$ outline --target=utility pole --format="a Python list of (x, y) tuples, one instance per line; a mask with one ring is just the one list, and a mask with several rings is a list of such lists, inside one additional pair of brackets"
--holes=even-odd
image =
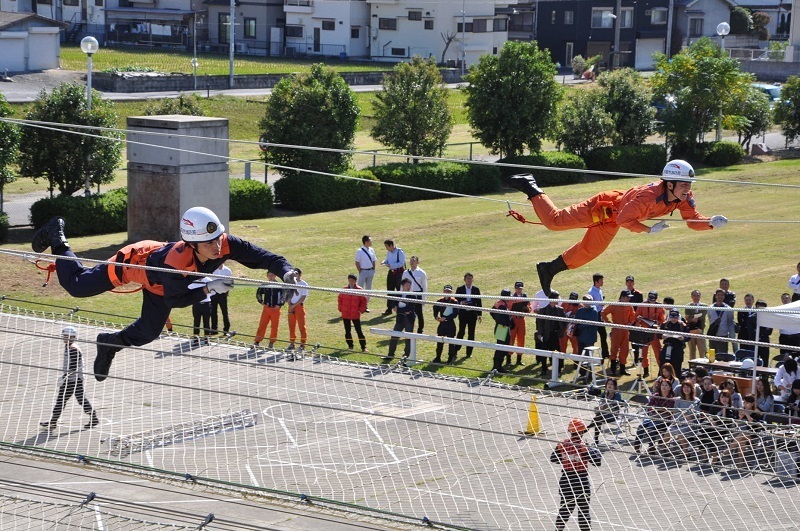
[(621, 13), (622, 5), (622, 0), (616, 0), (616, 4), (614, 12), (615, 16), (614, 20), (615, 24), (614, 33), (614, 49), (613, 51), (614, 55), (612, 61), (612, 69), (618, 69), (620, 65), (620, 38), (622, 19)]
[(461, 73), (462, 79), (465, 74), (466, 48), (465, 45), (465, 33), (466, 29), (465, 18), (465, 0), (462, 0), (462, 42)]
[(235, 0), (230, 0), (229, 21), (229, 88), (234, 88), (234, 48), (235, 28), (234, 24), (235, 16)]

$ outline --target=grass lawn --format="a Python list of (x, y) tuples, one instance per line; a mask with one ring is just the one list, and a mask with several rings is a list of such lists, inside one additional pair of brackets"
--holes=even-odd
[[(471, 271), (483, 293), (494, 294), (522, 279), (530, 296), (539, 288), (534, 269), (536, 261), (552, 259), (582, 236), (583, 231), (551, 232), (539, 226), (520, 224), (507, 217), (504, 203), (458, 198), (371, 207), (322, 214), (233, 222), (230, 232), (283, 255), (304, 271), (304, 277), (312, 286), (344, 287), (347, 274), (353, 270), (353, 257), (363, 234), (370, 234), (378, 245), (378, 259), (383, 259), (381, 241), (392, 237), (408, 255), (417, 254), (430, 279), (430, 291), (439, 291), (444, 283), (460, 285), (464, 272)], [(586, 267), (560, 274), (553, 285), (564, 294), (573, 290), (584, 294), (590, 286), (592, 272), (601, 271), (606, 276), (605, 293), (612, 299), (624, 286), (624, 276), (634, 274), (640, 291), (658, 290), (662, 298), (670, 294), (680, 303), (688, 302), (691, 289), (700, 289), (707, 303), (720, 278), (727, 277), (741, 300), (747, 291), (775, 306), (797, 264), (796, 225), (732, 222), (722, 230), (693, 232), (675, 218), (671, 229), (654, 236), (621, 230), (607, 252)], [(723, 214), (733, 220), (797, 220), (798, 190), (792, 189), (703, 182), (694, 185), (699, 210), (706, 215)], [(139, 315), (140, 295), (107, 294), (83, 300), (72, 299), (54, 282), (42, 289), (43, 275), (25, 262), (2, 255), (0, 269), (4, 283), (0, 294), (28, 300), (130, 316)], [(334, 353), (345, 345), (334, 294), (312, 291), (307, 306), (311, 344), (322, 343), (324, 353)], [(799, 160), (787, 160), (699, 172), (702, 177), (771, 183), (798, 184)], [(248, 342), (247, 334), (254, 334), (260, 310), (252, 287), (240, 286), (231, 293), (232, 326)], [(623, 179), (611, 182), (597, 182), (550, 188), (546, 191), (557, 205), (569, 205), (604, 189), (623, 189), (643, 182), (636, 179)], [(95, 258), (108, 258), (125, 242), (125, 233), (72, 239), (73, 249), (80, 255)], [(491, 352), (478, 352), (470, 359), (439, 370), (444, 373), (474, 375), (491, 367)], [(393, 321), (380, 316), (381, 304), (376, 300), (364, 320), (366, 327), (391, 328)], [(527, 364), (516, 375), (503, 377), (504, 382), (530, 382), (524, 378), (539, 373)], [(479, 340), (492, 341), (492, 326), (488, 316), (479, 327)], [(386, 343), (368, 335), (368, 347), (375, 353), (385, 353)], [(191, 325), (190, 309), (175, 310), (176, 324)], [(251, 271), (233, 262), (234, 275), (261, 277), (262, 272)], [(490, 196), (502, 200), (523, 201), (522, 193), (510, 192)], [(429, 307), (426, 313), (426, 333), (436, 333)], [(418, 357), (432, 359), (433, 345), (424, 345)], [(286, 340), (289, 330), (284, 315), (279, 338)], [(385, 271), (378, 271), (375, 288), (382, 286)], [(530, 207), (518, 207), (530, 219), (536, 219)], [(28, 244), (21, 241), (6, 246), (28, 250)], [(124, 324), (128, 319), (106, 318)], [(82, 312), (86, 317), (104, 317)]]
[[(191, 74), (193, 70), (191, 65), (192, 53), (168, 50), (125, 48), (101, 48), (99, 52), (93, 55), (93, 70), (98, 71), (136, 67), (161, 72)], [(236, 55), (234, 61), (234, 70), (236, 74), (278, 74), (310, 71), (311, 65), (322, 62), (340, 72), (356, 72), (387, 71), (392, 69), (393, 65), (388, 63), (374, 62), (344, 61), (329, 58), (301, 59), (286, 59)], [(198, 75), (229, 75), (229, 59), (227, 54), (198, 53)], [(80, 49), (79, 45), (70, 44), (61, 46), (61, 68), (67, 70), (85, 71), (87, 62), (86, 55)]]

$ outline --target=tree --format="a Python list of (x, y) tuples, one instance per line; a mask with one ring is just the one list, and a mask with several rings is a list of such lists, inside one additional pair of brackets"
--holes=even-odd
[(522, 154), (526, 147), (533, 152), (541, 150), (542, 139), (551, 135), (555, 127), (557, 106), (563, 91), (555, 80), (557, 70), (548, 51), (539, 49), (536, 42), (522, 42), (508, 41), (497, 55), (482, 55), (477, 65), (472, 66), (466, 78), (469, 84), (465, 89), (468, 121), (479, 141), (493, 152), (509, 156)]
[(742, 72), (737, 61), (727, 56), (717, 45), (707, 38), (701, 38), (684, 51), (669, 59), (663, 54), (656, 54), (656, 72), (651, 81), (655, 97), (674, 100), (674, 105), (665, 110), (661, 127), (669, 143), (686, 147), (688, 157), (694, 156), (697, 142), (702, 142), (705, 134), (716, 124), (720, 111), (724, 112), (731, 108), (737, 99), (742, 99), (754, 77), (750, 74)]
[(608, 138), (614, 134), (614, 121), (612, 115), (604, 110), (603, 105), (605, 97), (601, 90), (575, 91), (568, 96), (561, 109), (561, 114), (556, 133), (554, 137), (559, 148), (582, 157), (594, 148), (601, 147), (608, 144)]
[[(336, 71), (321, 64), (314, 64), (310, 73), (286, 77), (277, 83), (267, 103), (265, 115), (259, 124), (267, 141), (273, 143), (349, 150), (353, 148), (356, 130), (358, 126), (360, 110), (353, 91)], [(273, 164), (287, 166), (300, 169), (340, 173), (348, 168), (352, 155), (348, 153), (329, 152), (303, 149), (268, 147), (265, 153), (265, 162)], [(279, 169), (283, 175), (297, 174), (296, 170)]]
[(749, 33), (752, 29), (753, 21), (749, 10), (741, 6), (737, 6), (731, 10), (730, 23), (731, 28), (729, 32), (733, 35), (743, 35)]
[(602, 106), (611, 117), (614, 123), (614, 129), (610, 139), (612, 145), (639, 145), (645, 143), (648, 136), (652, 134), (655, 109), (650, 105), (651, 94), (641, 74), (629, 68), (604, 72), (598, 79), (598, 84), (603, 90)]
[(769, 40), (770, 34), (768, 26), (771, 21), (771, 17), (766, 13), (759, 11), (752, 14), (752, 28), (751, 32), (760, 40)]
[[(23, 130), (20, 148), (20, 174), (35, 179), (45, 176), (49, 183), (48, 189), (52, 192), (57, 187), (61, 195), (71, 195), (83, 188), (86, 174), (90, 175), (90, 183), (96, 185), (111, 182), (121, 157), (122, 134), (98, 129), (63, 131), (26, 126)], [(64, 83), (54, 89), (50, 95), (43, 90), (26, 115), (27, 120), (55, 123), (62, 129), (68, 126), (60, 124), (72, 124), (102, 128), (115, 128), (117, 124), (117, 114), (112, 103), (101, 99), (97, 92), (92, 93), (92, 110), (87, 108), (85, 87)]]
[(433, 60), (425, 60), (417, 56), (409, 63), (401, 62), (388, 74), (384, 77), (382, 92), (377, 93), (374, 105), (376, 124), (371, 133), (372, 138), (390, 147), (393, 151), (410, 155), (425, 156), (439, 156), (444, 148), (453, 126), (453, 120), (447, 104), (447, 92), (440, 73)]
[(750, 86), (742, 100), (736, 101), (730, 110), (731, 114), (725, 122), (725, 127), (736, 131), (738, 135), (738, 141), (745, 151), (749, 152), (752, 139), (769, 131), (772, 125), (772, 111), (769, 96), (756, 87)]
[(446, 54), (451, 44), (456, 38), (456, 32), (445, 32), (440, 34), (444, 42), (444, 46), (441, 58), (441, 64), (445, 63)]
[[(15, 178), (10, 168), (11, 165), (16, 161), (21, 134), (18, 127), (14, 124), (0, 120), (0, 213), (4, 202), (3, 192), (5, 185), (13, 182)], [(4, 96), (0, 93), (0, 118), (5, 118), (10, 117), (13, 113), (11, 108)]]
[(796, 138), (800, 136), (800, 78), (796, 76), (790, 76), (782, 87), (781, 92), (781, 96), (774, 109), (775, 123), (780, 125), (783, 134), (786, 138), (787, 144), (793, 143)]

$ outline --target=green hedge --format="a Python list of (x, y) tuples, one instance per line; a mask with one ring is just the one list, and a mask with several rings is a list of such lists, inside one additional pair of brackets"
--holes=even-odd
[(271, 188), (266, 184), (259, 181), (238, 179), (230, 179), (229, 184), (230, 196), (229, 200), (230, 206), (230, 220), (258, 219), (271, 216), (273, 208), (273, 196)]
[(468, 194), (479, 194), (497, 191), (500, 186), (500, 171), (492, 166), (446, 162), (437, 163), (394, 163), (373, 167), (372, 172), (381, 182), (398, 184), (416, 188), (408, 188), (393, 186), (381, 186), (380, 201), (384, 203), (404, 202), (429, 199), (438, 199), (447, 197), (439, 193), (415, 189), (422, 188)]
[(10, 224), (9, 219), (7, 213), (0, 211), (0, 243), (3, 243), (7, 241), (8, 233)]
[[(593, 170), (652, 175), (661, 175), (667, 159), (665, 146), (650, 144), (635, 146), (620, 146), (604, 147), (593, 150), (586, 156), (586, 163), (589, 169)], [(603, 178), (613, 178), (608, 175)]]
[(358, 171), (350, 169), (345, 175), (376, 182), (366, 182), (343, 178), (304, 173), (284, 177), (275, 182), (275, 196), (283, 209), (305, 212), (315, 212), (332, 211), (371, 205), (377, 203), (380, 192), (380, 186), (378, 180), (372, 172), (367, 170)]
[(31, 207), (31, 221), (35, 228), (39, 228), (54, 216), (61, 216), (68, 220), (66, 227), (66, 235), (70, 237), (119, 232), (127, 229), (127, 192), (124, 188), (110, 191), (104, 194), (90, 196), (90, 198), (70, 196), (60, 196), (52, 199), (48, 198), (38, 200)]
[[(580, 156), (560, 151), (546, 151), (534, 154), (506, 157), (498, 161), (502, 163), (562, 168), (586, 169), (586, 164)], [(556, 171), (506, 167), (500, 167), (504, 176), (525, 173), (532, 173), (539, 184), (543, 186), (562, 185), (586, 181), (586, 174), (582, 172)]]
[(745, 155), (745, 151), (741, 145), (735, 142), (725, 141), (715, 142), (710, 144), (706, 151), (704, 162), (709, 165), (719, 167), (728, 166), (740, 163), (743, 159)]

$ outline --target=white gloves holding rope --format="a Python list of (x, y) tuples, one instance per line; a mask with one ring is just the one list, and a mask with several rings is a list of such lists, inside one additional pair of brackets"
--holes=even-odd
[(709, 221), (710, 226), (715, 229), (720, 228), (724, 226), (728, 223), (728, 219), (722, 215), (713, 215)]
[(234, 281), (231, 279), (214, 279), (207, 283), (206, 285), (209, 294), (224, 294), (230, 292), (234, 287)]
[(650, 228), (649, 234), (655, 234), (660, 232), (670, 227), (670, 226), (667, 222), (662, 220), (658, 222), (652, 226)]

